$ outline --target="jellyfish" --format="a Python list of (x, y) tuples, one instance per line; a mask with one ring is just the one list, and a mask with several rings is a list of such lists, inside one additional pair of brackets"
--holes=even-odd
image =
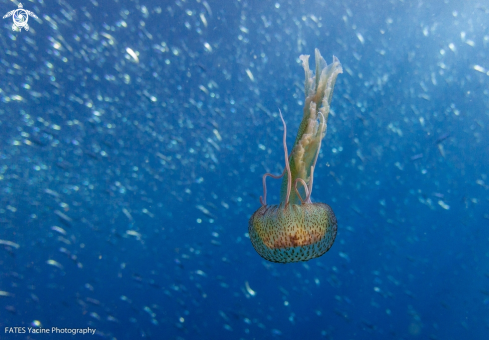
[[(337, 222), (334, 212), (328, 204), (311, 201), (314, 174), (322, 140), (326, 134), (330, 105), (337, 76), (343, 71), (339, 60), (333, 56), (333, 61), (329, 66), (316, 48), (315, 53), (316, 68), (314, 77), (309, 67), (309, 55), (300, 55), (305, 74), (305, 100), (303, 116), (292, 151), (288, 154), (286, 139), (287, 130), (285, 121), (280, 110), (280, 117), (284, 126), (283, 141), (285, 160), (285, 168), (281, 175), (274, 175), (269, 173), (263, 174), (263, 195), (260, 199), (261, 206), (251, 217), (249, 221), (249, 237), (256, 252), (265, 259), (272, 262), (287, 263), (305, 261), (321, 256), (329, 250), (333, 244), (337, 233)], [(267, 196), (266, 181), (267, 176), (277, 179), (283, 177), (281, 188), (280, 201), (279, 205), (267, 205)]]

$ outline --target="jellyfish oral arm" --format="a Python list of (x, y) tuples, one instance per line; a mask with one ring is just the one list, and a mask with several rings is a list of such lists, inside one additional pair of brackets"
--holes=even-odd
[[(322, 137), (319, 141), (318, 149), (317, 150), (315, 159), (310, 171), (310, 178), (308, 190), (306, 190), (306, 198), (305, 202), (307, 203), (311, 203), (310, 197), (312, 194), (313, 187), (314, 171), (316, 167), (317, 160), (320, 152), (322, 140)], [(321, 130), (326, 132), (326, 128), (325, 124), (326, 124), (324, 116), (320, 110), (319, 113), (321, 115), (322, 119)]]
[[(291, 179), (284, 177), (281, 188), (281, 194), (280, 201), (283, 203), (299, 204), (310, 201), (310, 196), (312, 192), (313, 172), (315, 168), (320, 150), (322, 139), (326, 136), (327, 125), (330, 109), (330, 105), (335, 84), (338, 74), (342, 73), (342, 68), (338, 59), (333, 56), (333, 62), (328, 65), (317, 49), (315, 52), (316, 66), (316, 72), (314, 76), (309, 67), (309, 56), (303, 54), (300, 58), (305, 72), (305, 96), (306, 96), (302, 121), (299, 127), (296, 139), (289, 158), (289, 164), (291, 175)], [(305, 186), (298, 188), (291, 193), (288, 189), (291, 183), (295, 184), (298, 177), (307, 183), (308, 195)], [(299, 197), (298, 193), (305, 197), (305, 200)]]

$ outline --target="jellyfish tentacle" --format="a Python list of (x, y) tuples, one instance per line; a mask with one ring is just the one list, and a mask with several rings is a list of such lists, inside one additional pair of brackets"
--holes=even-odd
[(286, 142), (286, 134), (287, 130), (286, 128), (286, 124), (281, 113), (281, 110), (279, 109), (280, 116), (284, 126), (283, 143), (285, 156), (285, 160), (287, 175), (288, 175), (287, 192), (285, 203), (285, 207), (287, 207), (289, 203), (289, 199), (291, 190), (291, 185), (292, 177), (290, 169), (290, 167), (288, 159), (288, 152)]
[(267, 194), (266, 183), (266, 177), (271, 177), (275, 179), (278, 179), (284, 176), (286, 170), (285, 167), (281, 175), (274, 175), (269, 173), (265, 173), (262, 178), (264, 195), (263, 196), (260, 196), (260, 203), (263, 205), (261, 206), (266, 206), (266, 198)]
[[(298, 197), (301, 202), (301, 204), (307, 203), (310, 203), (310, 201), (308, 202), (309, 194), (309, 190), (305, 181), (301, 178), (296, 178), (294, 186), (295, 191)], [(306, 198), (307, 199), (303, 200), (297, 188), (297, 183), (300, 182), (303, 186), (306, 194)]]

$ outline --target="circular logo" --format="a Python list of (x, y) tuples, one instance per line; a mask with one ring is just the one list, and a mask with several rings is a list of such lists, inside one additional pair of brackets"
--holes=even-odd
[(28, 21), (28, 16), (27, 12), (23, 9), (18, 9), (14, 12), (13, 17), (14, 24), (18, 27), (21, 28), (26, 26)]

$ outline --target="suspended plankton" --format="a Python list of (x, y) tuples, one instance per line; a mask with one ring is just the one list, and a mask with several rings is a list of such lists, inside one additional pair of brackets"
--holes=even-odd
[[(322, 140), (326, 134), (330, 105), (336, 79), (342, 68), (338, 59), (334, 56), (332, 64), (328, 65), (316, 48), (315, 52), (316, 66), (316, 73), (314, 77), (309, 67), (309, 55), (300, 56), (305, 72), (305, 101), (303, 118), (292, 151), (289, 156), (286, 144), (286, 124), (280, 111), (280, 115), (284, 128), (283, 142), (285, 157), (285, 169), (281, 175), (273, 175), (267, 172), (263, 177), (264, 194), (260, 199), (261, 206), (251, 217), (249, 221), (249, 234), (253, 246), (260, 256), (271, 262), (287, 263), (310, 260), (321, 256), (329, 250), (333, 244), (337, 231), (337, 221), (334, 213), (330, 206), (324, 203), (312, 203), (311, 198), (313, 187), (313, 176), (321, 145)], [(280, 205), (266, 205), (266, 178), (269, 176), (276, 179), (284, 176), (281, 188)], [(294, 191), (291, 190), (293, 184)]]

